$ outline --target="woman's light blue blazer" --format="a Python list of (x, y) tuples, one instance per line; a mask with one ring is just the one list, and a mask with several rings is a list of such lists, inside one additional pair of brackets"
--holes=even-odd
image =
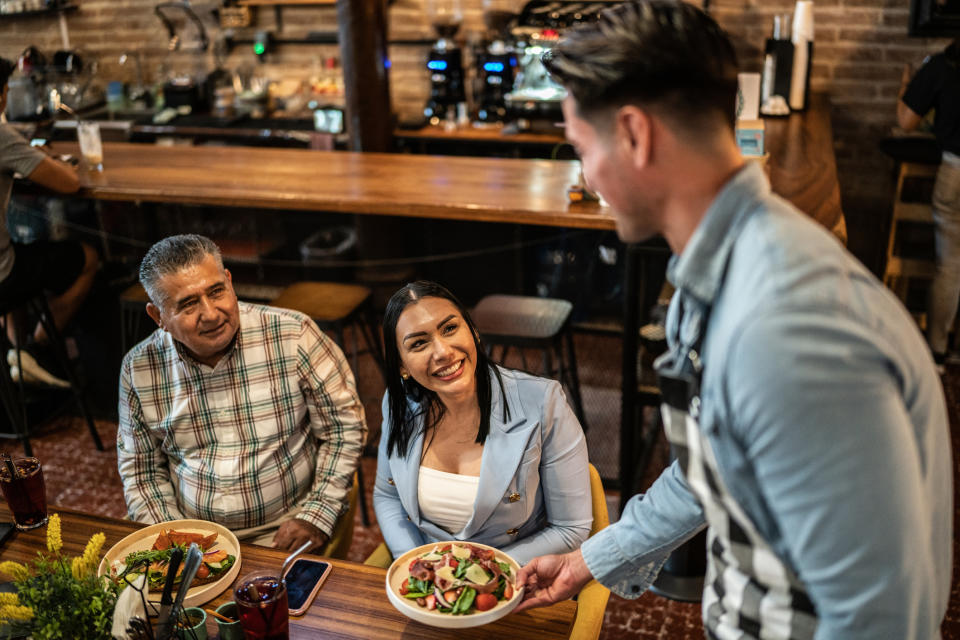
[[(586, 443), (581, 426), (569, 406), (559, 383), (520, 372), (499, 368), (504, 383), (502, 395), (496, 380), (492, 380), (492, 406), (489, 434), (484, 445), (478, 489), (472, 517), (461, 532), (451, 534), (421, 516), (418, 504), (419, 469), (424, 439), (421, 414), (407, 457), (387, 456), (387, 444), (391, 427), (387, 394), (383, 400), (383, 427), (380, 440), (377, 475), (373, 498), (377, 519), (387, 545), (394, 558), (421, 544), (454, 539), (474, 541), (500, 548), (523, 565), (539, 555), (567, 552), (577, 548), (588, 536), (593, 520)], [(510, 411), (509, 420), (503, 421), (504, 395)]]

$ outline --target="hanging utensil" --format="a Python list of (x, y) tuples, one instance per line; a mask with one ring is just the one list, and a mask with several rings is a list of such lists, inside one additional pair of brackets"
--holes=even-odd
[[(161, 597), (160, 606), (160, 610), (157, 623), (157, 632), (158, 638), (167, 638), (172, 627), (175, 616), (175, 611), (173, 607), (172, 590), (179, 567), (184, 556), (183, 550), (179, 547), (175, 547), (171, 553), (168, 563), (168, 570)], [(165, 631), (168, 635), (162, 635)]]

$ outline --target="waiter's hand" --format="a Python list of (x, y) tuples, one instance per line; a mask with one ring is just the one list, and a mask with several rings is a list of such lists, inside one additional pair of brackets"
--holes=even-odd
[(584, 561), (579, 549), (563, 555), (549, 555), (535, 558), (518, 572), (517, 583), (525, 586), (524, 599), (517, 607), (516, 611), (552, 604), (569, 598), (578, 593), (593, 577)]
[(308, 551), (321, 547), (328, 541), (328, 536), (315, 526), (302, 519), (294, 518), (284, 522), (277, 531), (273, 540), (273, 547), (283, 550), (293, 551), (309, 540), (313, 542), (313, 546)]

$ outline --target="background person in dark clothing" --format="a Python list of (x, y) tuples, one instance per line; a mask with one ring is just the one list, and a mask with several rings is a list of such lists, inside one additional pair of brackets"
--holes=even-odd
[(935, 223), (937, 268), (930, 292), (927, 322), (927, 339), (938, 367), (942, 373), (946, 355), (948, 334), (954, 321), (960, 297), (960, 41), (955, 41), (942, 52), (927, 58), (911, 80), (908, 67), (905, 71), (897, 112), (898, 122), (903, 129), (912, 130), (918, 127), (927, 113), (934, 109), (933, 133), (942, 152), (942, 160), (937, 175), (933, 195), (933, 214)]

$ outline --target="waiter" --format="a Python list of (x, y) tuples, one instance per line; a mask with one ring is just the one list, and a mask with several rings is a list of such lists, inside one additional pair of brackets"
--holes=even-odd
[(907, 312), (881, 284), (820, 226), (773, 193), (759, 165), (745, 165), (735, 143), (733, 115), (737, 85), (737, 62), (729, 39), (713, 20), (688, 3), (634, 0), (603, 13), (598, 22), (571, 32), (544, 58), (545, 67), (569, 91), (564, 106), (567, 136), (579, 151), (587, 181), (615, 210), (619, 236), (627, 243), (662, 234), (674, 252), (667, 274), (676, 289), (667, 318), (668, 352), (657, 361), (665, 430), (678, 456), (644, 496), (633, 496), (616, 524), (596, 534), (573, 553), (535, 558), (518, 575), (527, 588), (523, 609), (573, 596), (593, 577), (622, 597), (637, 598), (651, 583), (671, 551), (706, 526), (708, 567), (703, 596), (704, 627), (709, 638), (938, 639), (950, 588), (953, 505), (951, 450), (943, 392), (929, 351)]

